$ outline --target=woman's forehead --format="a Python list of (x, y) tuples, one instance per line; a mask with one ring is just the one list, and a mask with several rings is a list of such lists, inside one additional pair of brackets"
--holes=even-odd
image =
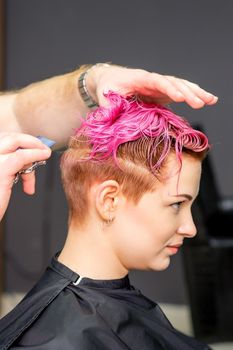
[(184, 154), (182, 158), (182, 163), (179, 162), (174, 154), (170, 154), (168, 158), (166, 165), (163, 170), (163, 174), (164, 181), (159, 182), (162, 189), (167, 193), (176, 195), (180, 193), (189, 195), (195, 197), (198, 193), (201, 174), (201, 161), (189, 155)]

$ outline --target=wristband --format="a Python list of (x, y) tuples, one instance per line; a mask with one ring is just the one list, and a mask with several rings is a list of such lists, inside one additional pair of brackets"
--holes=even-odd
[(86, 106), (91, 109), (94, 108), (98, 107), (99, 105), (90, 95), (87, 88), (86, 83), (86, 77), (89, 71), (95, 67), (100, 66), (102, 66), (109, 67), (110, 65), (106, 63), (98, 63), (92, 66), (84, 72), (80, 74), (78, 81), (78, 88), (80, 95), (82, 98)]

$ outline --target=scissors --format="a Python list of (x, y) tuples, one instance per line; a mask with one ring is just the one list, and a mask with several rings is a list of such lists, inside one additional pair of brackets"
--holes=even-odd
[(19, 171), (19, 172), (16, 173), (13, 183), (14, 184), (18, 183), (20, 175), (23, 174), (28, 174), (32, 172), (38, 167), (42, 165), (46, 165), (46, 161), (37, 161), (39, 162), (34, 162), (30, 167)]
[[(28, 174), (32, 172), (38, 167), (42, 165), (46, 165), (46, 161), (39, 161), (37, 162), (33, 162), (32, 166), (29, 167), (25, 169), (23, 169), (16, 173), (15, 177), (13, 181), (13, 184), (17, 184), (19, 180), (20, 175), (23, 174)], [(51, 148), (55, 143), (55, 142), (45, 137), (41, 136), (37, 136), (38, 139), (44, 144)]]

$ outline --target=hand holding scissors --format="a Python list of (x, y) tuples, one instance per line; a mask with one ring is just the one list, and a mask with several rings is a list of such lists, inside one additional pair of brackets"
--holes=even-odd
[(35, 137), (29, 135), (17, 133), (0, 133), (0, 221), (3, 216), (7, 208), (10, 198), (13, 185), (21, 178), (24, 192), (30, 195), (34, 194), (35, 190), (35, 177), (34, 170), (40, 165), (45, 164), (45, 160), (49, 158), (51, 154), (51, 150), (42, 141)]

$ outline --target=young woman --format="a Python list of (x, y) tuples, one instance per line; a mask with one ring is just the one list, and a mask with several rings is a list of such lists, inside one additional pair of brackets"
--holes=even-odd
[(158, 105), (144, 103), (136, 99), (126, 99), (112, 92), (108, 93), (109, 107), (101, 107), (89, 115), (71, 140), (68, 150), (63, 155), (61, 165), (63, 183), (69, 206), (69, 225), (67, 239), (62, 251), (55, 257), (40, 281), (18, 306), (0, 322), (0, 349), (82, 349), (136, 349), (208, 349), (208, 346), (175, 330), (155, 303), (148, 299), (130, 284), (128, 274), (129, 269), (162, 270), (168, 267), (171, 258), (181, 247), (185, 238), (192, 238), (197, 232), (192, 218), (191, 207), (198, 193), (201, 171), (201, 163), (209, 147), (207, 138), (204, 134), (191, 128), (187, 122), (167, 109)]

